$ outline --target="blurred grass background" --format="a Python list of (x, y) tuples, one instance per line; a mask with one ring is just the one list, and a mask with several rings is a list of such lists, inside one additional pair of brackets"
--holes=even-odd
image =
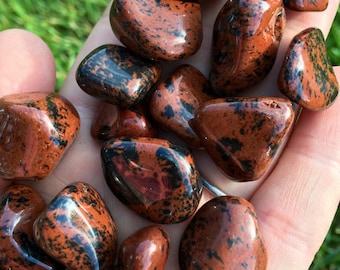
[[(55, 57), (57, 70), (57, 81), (56, 90), (60, 88), (78, 52), (82, 46), (93, 26), (100, 17), (110, 0), (85, 0), (81, 1), (67, 0), (32, 0), (10, 1), (0, 0), (0, 31), (9, 28), (21, 28), (26, 29), (38, 35), (45, 40), (51, 49)], [(317, 254), (310, 270), (340, 270), (340, 209), (335, 218), (324, 243)], [(340, 6), (338, 12), (330, 33), (327, 39), (328, 53), (334, 65), (340, 65)]]

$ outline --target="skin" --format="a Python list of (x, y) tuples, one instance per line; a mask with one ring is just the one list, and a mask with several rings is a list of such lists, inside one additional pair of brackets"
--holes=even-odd
[[(299, 121), (276, 167), (266, 178), (256, 182), (246, 183), (236, 183), (224, 178), (217, 170), (213, 170), (205, 155), (197, 155), (197, 163), (205, 177), (231, 194), (245, 197), (253, 204), (257, 212), (260, 226), (268, 251), (268, 269), (308, 269), (330, 226), (340, 200), (340, 139), (340, 125), (338, 118), (340, 111), (340, 103), (339, 99), (329, 109), (319, 112), (303, 111)], [(90, 129), (99, 101), (83, 92), (77, 85), (74, 76), (76, 68), (85, 55), (96, 47), (105, 43), (120, 44), (115, 38), (109, 25), (107, 9), (105, 14), (93, 30), (80, 53), (60, 93), (70, 100), (77, 108), (82, 120), (80, 132), (76, 140), (52, 174), (47, 178), (37, 183), (29, 183), (49, 201), (65, 186), (71, 182), (80, 181), (88, 182), (95, 187), (105, 200), (117, 224), (119, 242), (138, 229), (151, 224), (130, 211), (113, 196), (103, 179), (100, 161), (100, 146), (91, 138)], [(3, 77), (0, 81), (0, 95), (29, 91), (52, 92), (55, 84), (55, 66), (51, 52), (42, 40), (30, 33), (20, 30), (9, 30), (0, 33), (0, 73)], [(331, 1), (326, 11), (318, 13), (299, 13), (287, 10), (287, 25), (279, 51), (277, 62), (269, 75), (260, 83), (245, 93), (245, 95), (277, 95), (278, 91), (276, 84), (277, 77), (285, 52), (292, 37), (306, 27), (320, 27), (326, 37), (339, 4), (338, 0)], [(215, 17), (224, 1), (202, 1), (204, 24), (204, 42), (199, 52), (190, 58), (190, 62), (207, 75), (209, 71), (209, 56), (211, 36), (211, 28)], [(177, 248), (180, 236), (187, 223), (167, 226), (171, 234), (172, 242), (168, 260), (167, 269), (177, 269)], [(0, 179), (0, 193), (12, 182)], [(202, 203), (210, 199), (212, 195), (205, 190)], [(340, 80), (340, 68), (335, 67), (335, 72)], [(189, 59), (173, 65), (170, 69), (184, 62), (188, 63)]]

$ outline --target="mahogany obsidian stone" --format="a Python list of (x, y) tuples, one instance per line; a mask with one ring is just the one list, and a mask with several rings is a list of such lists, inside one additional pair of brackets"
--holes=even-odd
[(166, 140), (153, 138), (140, 138), (120, 138), (109, 140), (102, 148), (101, 152), (105, 177), (109, 187), (116, 196), (121, 201), (128, 207), (137, 213), (153, 222), (166, 224), (182, 222), (192, 216), (196, 210), (200, 201), (202, 193), (202, 183), (194, 164), (193, 158), (189, 151), (185, 148), (177, 146)]
[(285, 144), (293, 127), (295, 116), (291, 102), (287, 99), (281, 98), (260, 97), (256, 98), (223, 98), (211, 100), (203, 104), (197, 111), (195, 118), (189, 122), (201, 139), (206, 150), (212, 159), (225, 175), (232, 179), (239, 181), (247, 181), (256, 180), (268, 173), (274, 164)]
[(104, 45), (97, 48), (88, 54), (79, 65), (76, 74), (76, 80), (81, 89), (90, 95), (107, 101), (122, 107), (127, 107), (135, 105), (141, 101), (146, 95), (159, 78), (161, 74), (161, 66), (157, 63), (152, 62), (142, 58), (124, 47), (116, 45)]
[(220, 196), (209, 201), (201, 207), (190, 222), (183, 234), (180, 242), (179, 251), (179, 259), (180, 269), (185, 270), (210, 269), (218, 270), (233, 269), (265, 270), (267, 265), (267, 251), (258, 224), (254, 208), (249, 202), (242, 198), (231, 196)]
[(148, 0), (136, 1), (117, 0), (113, 1), (110, 13), (110, 20), (113, 31), (124, 45), (136, 53), (148, 59), (158, 60), (174, 60), (186, 58), (195, 53), (200, 47), (202, 40), (202, 23), (200, 5), (197, 1), (176, 1), (162, 0), (156, 1)]
[(325, 10), (328, 6), (328, 0), (283, 0), (285, 6), (290, 9), (297, 11), (321, 11)]

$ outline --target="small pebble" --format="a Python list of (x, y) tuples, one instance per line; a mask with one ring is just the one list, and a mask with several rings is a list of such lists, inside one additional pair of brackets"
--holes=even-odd
[(65, 152), (70, 146), (77, 135), (80, 125), (79, 115), (73, 105), (67, 100), (58, 94), (52, 93), (24, 93), (5, 96), (0, 99), (0, 176), (4, 178), (18, 180), (22, 179), (37, 180), (42, 179), (49, 175), (58, 163)]
[(105, 177), (108, 185), (117, 198), (128, 207), (143, 217), (155, 223), (168, 224), (181, 222), (193, 215), (200, 201), (202, 193), (202, 183), (194, 164), (193, 157), (187, 149), (173, 144), (166, 140), (153, 138), (127, 138), (113, 139), (104, 144), (101, 152)]
[(285, 26), (285, 11), (281, 0), (238, 0), (234, 1), (227, 1), (219, 13), (214, 25), (213, 52), (214, 57), (210, 77), (213, 86), (216, 93), (222, 96), (231, 96), (253, 85), (258, 82), (266, 76), (272, 68), (276, 58), (278, 47), (282, 37), (282, 33)]
[(165, 269), (168, 256), (170, 240), (170, 236), (166, 228), (158, 225), (155, 225), (142, 228), (124, 240), (121, 245), (119, 251), (118, 260), (118, 264), (119, 270), (156, 270), (154, 269), (161, 270)]
[(197, 111), (195, 118), (189, 122), (201, 139), (206, 150), (212, 159), (225, 175), (234, 180), (239, 181), (249, 181), (256, 180), (268, 173), (278, 157), (286, 142), (293, 127), (295, 115), (293, 109), (292, 104), (288, 99), (263, 97), (253, 98), (221, 98), (209, 101), (203, 104)]
[(283, 0), (285, 6), (290, 9), (292, 10), (299, 11), (321, 11), (325, 10), (328, 6), (328, 0)]
[(89, 269), (93, 270), (108, 269), (114, 263), (117, 246), (117, 236), (115, 224), (104, 202), (98, 193), (90, 185), (78, 182), (67, 186), (49, 203), (47, 207), (37, 218), (33, 227), (35, 239), (39, 245), (45, 252), (71, 270), (75, 269)]
[(122, 107), (127, 107), (135, 105), (143, 99), (152, 87), (158, 80), (161, 74), (161, 68), (159, 64), (146, 60), (131, 52), (127, 48), (116, 45), (103, 45), (90, 52), (79, 65), (76, 74), (76, 80), (81, 89), (90, 95), (104, 100)]
[(32, 270), (53, 269), (63, 269), (61, 265), (45, 254), (35, 242), (33, 235), (33, 224), (36, 218), (45, 207), (45, 202), (41, 196), (33, 189), (25, 185), (19, 184), (8, 186), (0, 196), (0, 269), (28, 269)]
[(338, 82), (331, 63), (328, 57), (326, 45), (324, 37), (320, 29), (314, 28), (308, 28), (296, 35), (292, 41), (287, 52), (286, 56), (279, 75), (278, 82), (279, 88), (283, 94), (293, 101), (306, 108), (315, 111), (327, 108), (334, 102), (338, 94), (339, 88)]
[(180, 242), (179, 253), (180, 270), (214, 269), (215, 270), (239, 270), (243, 269), (254, 270), (265, 270), (267, 265), (267, 252), (258, 224), (254, 208), (249, 202), (242, 198), (230, 196), (221, 196), (211, 200), (201, 207), (190, 222), (183, 234)]
[(211, 86), (208, 80), (201, 72), (191, 65), (181, 65), (172, 74), (158, 85), (152, 96), (150, 104), (150, 111), (152, 116), (161, 127), (169, 129), (179, 136), (188, 145), (193, 148), (198, 148), (202, 147), (201, 141), (189, 125), (188, 121), (193, 118), (196, 110), (203, 102), (213, 98)]
[(196, 1), (175, 1), (161, 0), (157, 1), (147, 0), (134, 0), (132, 1), (120, 0), (113, 1), (110, 13), (110, 20), (113, 31), (124, 45), (136, 53), (148, 59), (158, 60), (176, 60), (186, 58), (195, 53), (200, 47), (202, 40), (202, 22), (200, 4)]

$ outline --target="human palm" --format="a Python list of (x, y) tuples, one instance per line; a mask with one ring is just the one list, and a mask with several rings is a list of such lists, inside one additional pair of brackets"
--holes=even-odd
[[(241, 183), (230, 181), (222, 175), (205, 153), (195, 153), (197, 165), (205, 178), (228, 194), (245, 197), (254, 205), (257, 212), (259, 223), (268, 251), (268, 269), (308, 269), (327, 232), (340, 200), (340, 186), (338, 182), (340, 178), (340, 126), (337, 116), (340, 112), (339, 100), (332, 107), (320, 112), (303, 111), (290, 139), (276, 166), (266, 179), (252, 182)], [(89, 183), (94, 186), (104, 199), (117, 225), (118, 231), (119, 242), (138, 229), (151, 223), (132, 212), (113, 195), (106, 184), (102, 172), (100, 156), (100, 145), (91, 137), (90, 129), (98, 107), (101, 102), (83, 92), (78, 86), (75, 80), (75, 70), (82, 59), (93, 49), (103, 44), (120, 44), (112, 32), (109, 22), (107, 10), (92, 32), (81, 51), (60, 92), (75, 105), (81, 117), (81, 127), (77, 138), (50, 176), (38, 182), (24, 182), (32, 186), (43, 195), (47, 202), (69, 183), (80, 181)], [(50, 92), (54, 90), (55, 76), (54, 62), (47, 47), (33, 35), (23, 31), (12, 30), (0, 33), (0, 70), (3, 78), (0, 82), (1, 95), (18, 92), (28, 92), (33, 91)], [(245, 95), (278, 96), (279, 92), (277, 85), (277, 76), (289, 43), (295, 34), (306, 28), (313, 26), (321, 29), (326, 36), (339, 5), (338, 1), (330, 1), (327, 11), (314, 13), (302, 13), (287, 11), (287, 24), (279, 50), (276, 63), (269, 75), (260, 83), (243, 93)], [(204, 32), (204, 41), (199, 51), (193, 57), (165, 65), (164, 73), (171, 71), (181, 63), (190, 63), (208, 76), (210, 67), (212, 28), (215, 18), (224, 1), (202, 1)], [(166, 269), (178, 269), (177, 254), (180, 237), (187, 223), (166, 226), (171, 234), (171, 248)], [(201, 204), (212, 198), (210, 192), (204, 191)], [(6, 180), (0, 180), (0, 192), (12, 182)], [(340, 79), (340, 69), (335, 67), (336, 73)]]

